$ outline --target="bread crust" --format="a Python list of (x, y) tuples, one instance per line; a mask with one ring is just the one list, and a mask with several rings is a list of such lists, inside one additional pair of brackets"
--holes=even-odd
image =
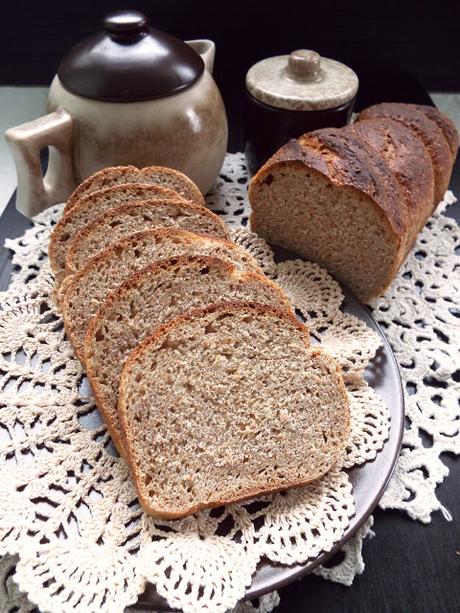
[(380, 117), (387, 117), (402, 123), (417, 133), (423, 141), (432, 158), (435, 186), (434, 195), (435, 200), (434, 207), (441, 201), (449, 185), (453, 164), (451, 150), (443, 132), (436, 123), (414, 105), (399, 103), (382, 103), (370, 107), (361, 112), (356, 121)]
[[(97, 209), (100, 204), (111, 199), (115, 200), (119, 197), (126, 196), (126, 190), (132, 191), (134, 201), (140, 201), (134, 196), (141, 196), (143, 191), (148, 192), (152, 192), (148, 195), (144, 195), (143, 199), (159, 198), (173, 200), (181, 199), (185, 202), (187, 201), (170, 189), (150, 184), (140, 183), (131, 183), (127, 184), (123, 183), (115, 186), (109, 187), (88, 194), (77, 200), (71, 210), (65, 208), (63, 216), (56, 225), (53, 230), (49, 243), (48, 252), (51, 268), (58, 278), (63, 273), (59, 260), (59, 248), (71, 240), (65, 237), (68, 232), (66, 228), (82, 214), (90, 209)], [(122, 204), (114, 204), (112, 208)], [(111, 209), (106, 209), (106, 212)], [(82, 228), (87, 224), (85, 223)]]
[[(83, 363), (84, 356), (76, 337), (69, 313), (69, 300), (75, 287), (92, 272), (99, 269), (106, 260), (112, 258), (116, 252), (138, 241), (145, 239), (155, 241), (164, 238), (180, 238), (183, 244), (190, 244), (199, 242), (204, 240), (218, 247), (222, 245), (232, 251), (238, 251), (238, 246), (230, 241), (200, 233), (193, 233), (183, 229), (174, 227), (168, 227), (144, 230), (128, 236), (110, 245), (105, 249), (86, 262), (84, 266), (74, 274), (68, 275), (62, 283), (58, 293), (58, 300), (62, 313), (65, 330), (78, 359)], [(248, 252), (247, 255), (248, 259), (253, 261), (254, 269), (258, 268), (256, 262)], [(159, 257), (157, 261), (165, 259)]]
[(375, 151), (358, 136), (352, 136), (339, 129), (331, 128), (317, 131), (303, 135), (299, 140), (292, 139), (272, 156), (253, 178), (249, 187), (249, 199), (253, 207), (251, 225), (257, 233), (257, 215), (262, 215), (263, 211), (257, 211), (255, 204), (255, 192), (259, 184), (263, 183), (274, 169), (286, 164), (290, 167), (296, 167), (302, 172), (306, 170), (322, 173), (333, 185), (350, 188), (369, 197), (377, 216), (388, 229), (393, 238), (396, 254), (394, 264), (389, 268), (378, 289), (374, 292), (360, 298), (367, 301), (385, 290), (391, 282), (404, 258), (405, 248), (405, 233), (409, 222), (407, 211), (400, 205), (403, 196), (399, 183), (386, 164)]
[(70, 196), (66, 204), (66, 210), (70, 210), (82, 196), (105, 187), (112, 186), (122, 183), (139, 183), (146, 182), (152, 184), (148, 179), (149, 175), (168, 175), (178, 180), (184, 187), (190, 197), (189, 201), (203, 207), (205, 203), (203, 196), (193, 181), (183, 173), (175, 169), (161, 166), (150, 166), (140, 169), (134, 166), (115, 166), (105, 168), (90, 176), (79, 185)]
[(400, 202), (400, 206), (406, 206), (406, 225), (404, 229), (405, 243), (404, 258), (412, 247), (418, 233), (432, 213), (434, 197), (434, 180), (432, 164), (428, 150), (419, 136), (412, 130), (403, 124), (387, 117), (363, 120), (345, 127), (343, 131), (357, 135), (368, 143), (382, 158), (387, 164), (399, 183), (405, 199)]
[[(125, 439), (128, 455), (132, 457), (133, 443), (129, 427), (127, 412), (127, 403), (126, 382), (133, 364), (142, 352), (165, 336), (173, 329), (186, 322), (203, 317), (210, 313), (217, 312), (234, 313), (245, 311), (252, 314), (256, 313), (263, 314), (283, 319), (302, 335), (306, 348), (314, 355), (320, 355), (327, 361), (338, 384), (344, 404), (347, 420), (344, 426), (343, 450), (348, 440), (351, 427), (351, 421), (348, 398), (340, 367), (338, 363), (322, 349), (316, 347), (312, 348), (309, 343), (309, 334), (306, 326), (300, 323), (293, 314), (285, 311), (268, 306), (250, 302), (231, 302), (223, 304), (216, 303), (200, 309), (194, 309), (169, 321), (159, 327), (148, 337), (141, 342), (130, 354), (123, 368), (120, 380), (118, 407), (123, 435)], [(166, 512), (151, 506), (140, 485), (140, 476), (136, 465), (131, 463), (130, 468), (138, 495), (139, 501), (146, 512), (155, 517), (163, 519), (179, 519), (205, 509), (218, 507), (224, 505), (248, 500), (257, 496), (268, 495), (291, 488), (304, 486), (322, 477), (325, 473), (316, 476), (312, 479), (294, 482), (282, 487), (276, 487), (268, 486), (262, 490), (259, 488), (246, 492), (244, 496), (230, 499), (221, 498), (208, 504), (198, 504), (178, 513)]]
[(86, 332), (83, 346), (85, 366), (97, 405), (103, 417), (115, 445), (122, 456), (127, 457), (124, 443), (121, 432), (115, 430), (111, 420), (110, 411), (105, 402), (96, 378), (91, 358), (92, 346), (96, 332), (105, 313), (115, 303), (122, 299), (124, 295), (142, 279), (155, 275), (164, 270), (172, 270), (188, 266), (201, 267), (213, 267), (225, 270), (228, 274), (243, 281), (255, 279), (271, 286), (278, 294), (282, 303), (286, 305), (288, 311), (292, 310), (289, 300), (283, 290), (277, 285), (268, 279), (262, 274), (238, 270), (235, 266), (218, 258), (210, 256), (180, 256), (156, 262), (131, 275), (125, 282), (110, 294), (91, 321)]
[(153, 209), (164, 204), (175, 206), (185, 211), (194, 212), (199, 216), (213, 220), (220, 229), (223, 237), (229, 239), (229, 233), (226, 225), (221, 218), (209, 210), (186, 201), (180, 196), (174, 200), (149, 199), (125, 204), (110, 209), (95, 219), (74, 236), (66, 257), (66, 274), (72, 274), (78, 271), (76, 260), (76, 255), (82, 242), (86, 240), (98, 226), (102, 222), (109, 220), (115, 220), (122, 214), (129, 212), (134, 212), (146, 207)]
[(66, 211), (71, 209), (81, 197), (91, 192), (93, 186), (97, 186), (94, 191), (105, 187), (114, 185), (113, 180), (119, 178), (120, 176), (124, 176), (128, 179), (135, 176), (140, 171), (134, 166), (127, 166), (107, 167), (93, 174), (78, 185), (67, 200), (65, 209)]

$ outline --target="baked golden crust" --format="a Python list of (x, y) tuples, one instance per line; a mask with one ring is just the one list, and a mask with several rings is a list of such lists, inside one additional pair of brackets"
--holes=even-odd
[(430, 156), (423, 142), (417, 134), (403, 124), (387, 117), (378, 118), (359, 121), (346, 127), (343, 131), (355, 134), (372, 146), (387, 164), (399, 183), (405, 196), (405, 203), (401, 202), (401, 206), (406, 206), (407, 216), (407, 225), (405, 229), (406, 239), (405, 254), (411, 249), (418, 233), (432, 213), (434, 198), (434, 181), (433, 170)]
[(442, 131), (449, 145), (452, 156), (452, 161), (454, 162), (458, 152), (459, 144), (459, 133), (453, 121), (445, 114), (435, 107), (427, 105), (416, 105), (416, 108), (421, 111), (430, 119), (435, 122)]
[(405, 232), (408, 222), (406, 213), (400, 206), (401, 198), (400, 187), (385, 161), (362, 139), (341, 129), (335, 128), (329, 128), (311, 132), (300, 137), (299, 142), (302, 146), (307, 147), (321, 155), (326, 155), (329, 161), (329, 178), (337, 184), (348, 185), (370, 196), (386, 216), (396, 235), (400, 236)]
[[(305, 134), (297, 140), (293, 139), (277, 151), (255, 175), (249, 186), (249, 200), (257, 184), (265, 181), (272, 168), (282, 163), (296, 164), (300, 167), (311, 168), (323, 174), (334, 184), (340, 186), (346, 185), (364, 193), (371, 197), (376, 206), (385, 217), (392, 228), (396, 241), (403, 234), (407, 225), (406, 213), (400, 208), (400, 188), (395, 178), (374, 152), (369, 149), (362, 140), (347, 134), (342, 135), (342, 130), (332, 128)], [(379, 169), (383, 169), (383, 176)]]
[[(83, 196), (91, 192), (123, 183), (142, 183), (144, 182), (172, 188), (189, 201), (201, 206), (205, 204), (203, 196), (192, 180), (180, 171), (168, 167), (156, 166), (150, 166), (139, 169), (134, 166), (115, 166), (105, 168), (90, 176), (79, 185), (70, 196), (66, 204), (66, 210), (70, 210), (79, 200)], [(165, 178), (167, 185), (162, 182)], [(173, 185), (168, 184), (170, 179)]]
[(450, 147), (443, 132), (436, 123), (414, 105), (399, 103), (382, 103), (370, 107), (361, 112), (356, 121), (380, 117), (385, 117), (399, 121), (414, 131), (423, 141), (432, 159), (435, 187), (434, 192), (435, 206), (441, 201), (449, 185), (453, 164), (453, 160)]

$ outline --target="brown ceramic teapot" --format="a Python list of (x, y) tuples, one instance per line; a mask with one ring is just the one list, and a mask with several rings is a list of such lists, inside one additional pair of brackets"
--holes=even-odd
[[(85, 40), (72, 49), (60, 64), (50, 88), (48, 103), (49, 114), (27, 124), (8, 130), (6, 136), (15, 159), (18, 175), (17, 208), (27, 216), (35, 215), (46, 207), (65, 200), (77, 183), (103, 167), (130, 164), (137, 166), (162, 165), (178, 169), (195, 181), (204, 194), (211, 188), (220, 169), (225, 155), (227, 142), (227, 122), (223, 102), (212, 76), (215, 46), (211, 40), (181, 41), (168, 34), (149, 28), (147, 17), (135, 11), (118, 11), (107, 16), (104, 21), (104, 31)], [(46, 176), (42, 177), (39, 151), (47, 145), (50, 149), (49, 167)]]

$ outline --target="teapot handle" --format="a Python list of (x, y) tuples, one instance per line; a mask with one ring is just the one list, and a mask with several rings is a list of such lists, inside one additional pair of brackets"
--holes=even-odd
[[(5, 136), (14, 159), (17, 173), (17, 185), (16, 208), (27, 217), (32, 217), (50, 206), (65, 201), (75, 187), (75, 182), (72, 164), (72, 155), (71, 151), (73, 119), (67, 111), (61, 109), (35, 120), (7, 130)], [(49, 146), (49, 159), (47, 172), (43, 177), (40, 160), (40, 150)]]
[(216, 47), (214, 41), (207, 39), (199, 39), (195, 40), (185, 41), (185, 42), (200, 55), (203, 60), (205, 64), (206, 69), (211, 75), (213, 72), (215, 53)]

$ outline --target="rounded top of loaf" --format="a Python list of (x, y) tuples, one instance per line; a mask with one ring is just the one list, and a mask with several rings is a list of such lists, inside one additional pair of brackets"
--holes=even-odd
[(417, 212), (421, 205), (431, 208), (433, 200), (434, 181), (432, 165), (430, 156), (421, 138), (412, 130), (403, 124), (387, 117), (380, 117), (372, 119), (363, 120), (347, 126), (344, 130), (358, 136), (367, 142), (386, 162), (397, 178), (404, 191), (405, 199), (410, 210)]
[(384, 160), (361, 138), (336, 128), (328, 128), (305, 134), (297, 140), (293, 139), (275, 153), (252, 179), (249, 191), (249, 199), (256, 185), (265, 180), (275, 166), (292, 165), (302, 169), (312, 169), (325, 175), (334, 185), (350, 187), (370, 197), (378, 206), (399, 241), (407, 225), (407, 212), (401, 209), (400, 202), (403, 197), (400, 186)]
[(95, 173), (83, 181), (74, 191), (69, 197), (66, 204), (66, 211), (70, 210), (82, 197), (90, 193), (106, 188), (129, 183), (136, 183), (151, 184), (161, 186), (172, 189), (185, 199), (198, 205), (204, 205), (204, 200), (203, 196), (193, 181), (181, 171), (167, 167), (159, 166), (150, 166), (139, 169), (134, 166), (116, 166), (105, 168)]
[(448, 116), (435, 107), (427, 105), (415, 105), (417, 109), (424, 113), (427, 117), (436, 123), (443, 133), (449, 145), (453, 160), (455, 160), (459, 146), (459, 134), (455, 124)]
[(436, 204), (443, 198), (445, 191), (448, 187), (453, 161), (451, 150), (443, 132), (436, 122), (429, 118), (425, 112), (413, 105), (402, 103), (381, 103), (369, 107), (360, 113), (357, 121), (379, 117), (386, 117), (401, 122), (418, 134), (427, 148), (432, 160), (435, 188), (434, 199)]

